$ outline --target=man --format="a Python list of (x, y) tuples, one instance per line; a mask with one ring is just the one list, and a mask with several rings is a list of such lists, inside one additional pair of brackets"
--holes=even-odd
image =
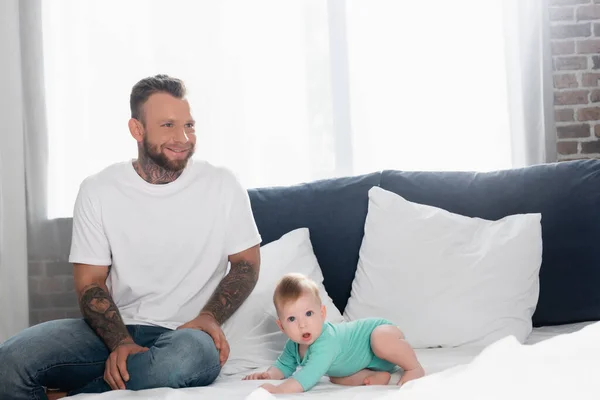
[(46, 399), (45, 388), (56, 388), (71, 395), (122, 389), (138, 390), (157, 387), (177, 388), (207, 385), (213, 382), (228, 357), (229, 345), (220, 327), (239, 307), (252, 291), (258, 278), (260, 260), (259, 251), (260, 237), (254, 221), (247, 193), (227, 170), (191, 160), (196, 140), (194, 125), (183, 82), (163, 74), (141, 80), (133, 88), (130, 99), (131, 115), (129, 130), (138, 145), (138, 159), (113, 165), (85, 180), (81, 185), (74, 211), (70, 260), (74, 265), (75, 284), (83, 319), (49, 321), (25, 330), (0, 346), (0, 399)]

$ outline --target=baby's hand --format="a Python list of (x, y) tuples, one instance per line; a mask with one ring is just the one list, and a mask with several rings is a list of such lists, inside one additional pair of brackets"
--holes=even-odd
[(243, 380), (267, 380), (272, 379), (269, 373), (265, 371), (266, 372), (261, 372), (250, 374), (243, 378)]
[(260, 386), (260, 387), (266, 390), (270, 393), (273, 394), (277, 394), (278, 392), (277, 386), (267, 383), (264, 384)]

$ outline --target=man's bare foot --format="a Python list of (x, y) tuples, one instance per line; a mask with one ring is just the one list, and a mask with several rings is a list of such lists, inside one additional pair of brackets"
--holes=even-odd
[(364, 379), (364, 385), (386, 385), (390, 382), (391, 377), (390, 373), (383, 371), (377, 371), (372, 374), (368, 376)]
[(60, 399), (66, 397), (67, 393), (65, 392), (51, 391), (47, 391), (46, 396), (47, 394), (48, 400), (53, 400)]
[(398, 383), (398, 386), (401, 386), (407, 382), (416, 379), (423, 377), (425, 373), (423, 368), (419, 366), (420, 367), (410, 370), (405, 370), (401, 378)]

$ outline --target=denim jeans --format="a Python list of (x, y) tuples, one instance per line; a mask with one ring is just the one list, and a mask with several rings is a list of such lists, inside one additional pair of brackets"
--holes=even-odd
[[(110, 353), (104, 343), (82, 319), (65, 319), (43, 323), (29, 328), (0, 345), (0, 399), (47, 399), (44, 387), (60, 389), (71, 395), (82, 393), (99, 393), (111, 390), (103, 378), (106, 361)], [(138, 390), (161, 387), (175, 388), (203, 386), (213, 383), (220, 371), (219, 355), (211, 337), (204, 332), (192, 329), (170, 330), (165, 328), (139, 325), (129, 325), (128, 330), (136, 344), (150, 348), (147, 352), (130, 355), (127, 360), (127, 369), (131, 379), (125, 383), (128, 390)]]

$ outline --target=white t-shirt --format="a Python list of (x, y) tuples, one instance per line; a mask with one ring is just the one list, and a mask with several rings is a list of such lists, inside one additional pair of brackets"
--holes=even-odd
[(132, 162), (117, 163), (84, 180), (80, 187), (74, 210), (70, 262), (103, 266), (112, 266), (106, 283), (126, 325), (127, 324), (155, 325), (173, 329), (191, 320), (197, 316), (226, 274), (229, 256), (259, 244), (261, 239), (254, 220), (247, 192), (227, 169), (214, 167), (208, 163), (190, 160), (179, 178), (169, 184), (151, 184), (142, 179), (133, 168)]

